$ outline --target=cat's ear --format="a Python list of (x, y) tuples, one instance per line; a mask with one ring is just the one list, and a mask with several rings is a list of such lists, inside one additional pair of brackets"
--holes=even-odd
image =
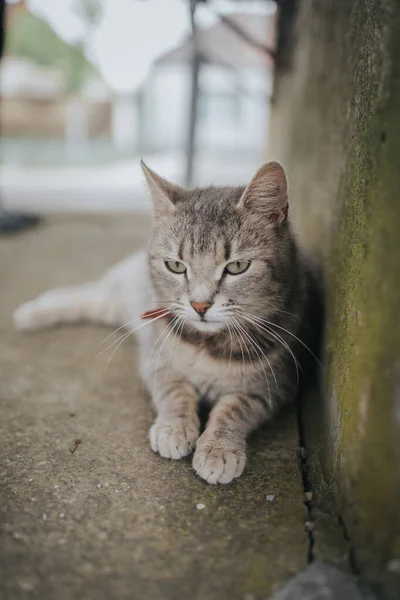
[(175, 202), (177, 201), (178, 195), (182, 193), (182, 188), (171, 183), (158, 175), (147, 166), (142, 159), (140, 164), (146, 178), (150, 191), (153, 203), (155, 219), (160, 219), (164, 217), (172, 215), (175, 210)]
[(257, 172), (245, 190), (239, 202), (238, 207), (251, 212), (268, 216), (273, 219), (278, 223), (282, 223), (286, 220), (288, 213), (288, 191), (287, 180), (284, 168), (280, 163), (273, 161), (264, 164)]

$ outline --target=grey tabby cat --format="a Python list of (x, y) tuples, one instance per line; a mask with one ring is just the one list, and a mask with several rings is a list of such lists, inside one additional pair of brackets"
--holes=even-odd
[[(165, 458), (179, 459), (194, 451), (193, 466), (197, 474), (210, 484), (229, 483), (243, 472), (246, 459), (246, 438), (250, 432), (272, 417), (282, 405), (295, 398), (302, 372), (307, 371), (317, 351), (322, 315), (322, 305), (318, 271), (314, 263), (296, 244), (288, 219), (288, 197), (286, 174), (278, 162), (269, 162), (260, 169), (247, 187), (186, 189), (170, 184), (141, 163), (149, 185), (154, 206), (154, 225), (148, 251), (128, 258), (112, 269), (100, 280), (79, 286), (53, 290), (18, 308), (14, 314), (15, 326), (20, 329), (34, 329), (62, 322), (92, 321), (128, 329), (138, 335), (140, 354), (140, 371), (158, 413), (150, 432), (151, 448)], [(198, 402), (205, 397), (212, 406), (205, 432), (200, 435)], [(143, 312), (149, 319), (143, 322), (138, 319)]]

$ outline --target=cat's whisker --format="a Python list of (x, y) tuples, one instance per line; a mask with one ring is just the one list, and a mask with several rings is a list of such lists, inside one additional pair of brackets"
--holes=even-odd
[(109, 345), (109, 346), (98, 353), (97, 357), (101, 356), (102, 354), (106, 352), (110, 349), (120, 341), (125, 339), (140, 329), (144, 327), (161, 318), (165, 318), (165, 314), (164, 314), (156, 316), (152, 319), (150, 319), (133, 329), (128, 330), (126, 333), (121, 336), (116, 340)]
[(169, 337), (172, 333), (174, 330), (178, 320), (179, 320), (179, 317), (175, 317), (169, 324), (170, 328), (163, 341), (158, 351), (156, 361), (156, 365), (154, 370), (153, 387), (155, 390), (156, 382), (156, 378), (158, 370), (159, 361), (161, 356), (162, 351)]
[(270, 327), (276, 327), (289, 335), (300, 343), (311, 355), (322, 369), (324, 368), (318, 358), (308, 346), (298, 337), (287, 329), (277, 324), (267, 320), (268, 319), (264, 319), (257, 317), (257, 320), (269, 326)]
[(99, 346), (103, 345), (108, 339), (121, 330), (126, 328), (136, 322), (141, 320), (140, 316), (136, 318), (123, 324), (116, 329), (114, 330), (101, 341), (98, 345)]
[[(240, 324), (241, 323), (236, 322), (237, 326), (241, 329), (246, 336), (256, 353), (264, 374), (265, 379), (267, 386), (270, 406), (272, 406), (272, 402), (271, 393), (268, 377), (265, 370), (260, 356), (254, 344), (254, 339), (248, 335), (244, 329)], [(270, 363), (270, 362), (260, 348), (261, 353), (267, 361), (275, 381), (278, 390), (278, 385), (276, 379), (275, 374)]]
[(264, 331), (270, 335), (284, 346), (292, 356), (295, 363), (297, 365), (301, 368), (301, 366), (294, 355), (289, 345), (283, 337), (279, 334), (271, 329), (271, 327), (265, 324), (265, 321), (248, 313), (241, 311), (241, 316), (246, 320), (255, 326), (255, 327)]
[(171, 321), (170, 321), (161, 333), (156, 343), (157, 344), (159, 340), (159, 346), (157, 350), (155, 345), (154, 349), (156, 352), (154, 357), (150, 364), (148, 373), (148, 377), (153, 376), (153, 391), (155, 388), (155, 380), (157, 372), (157, 368), (154, 368), (154, 364), (159, 360), (161, 352), (167, 337), (170, 335), (171, 331), (173, 331), (175, 322), (179, 319), (176, 317)]
[[(112, 359), (114, 355), (118, 349), (126, 339), (136, 332), (138, 330), (142, 328), (142, 326), (140, 326), (133, 330), (130, 330), (122, 336), (112, 344), (106, 349), (101, 352), (98, 356), (104, 352), (112, 347), (115, 343), (119, 341), (118, 345), (116, 346), (107, 361), (105, 371), (107, 371)], [(143, 324), (143, 326), (147, 325), (156, 320), (165, 316), (164, 314), (155, 318), (148, 322)], [(177, 318), (179, 317), (174, 317)]]
[[(142, 320), (142, 316), (139, 316), (123, 324), (114, 330), (101, 341), (98, 345), (99, 346), (103, 345), (108, 339), (121, 330), (126, 328), (131, 325), (137, 322)], [(183, 310), (183, 306), (173, 301), (161, 300), (163, 301), (149, 301), (148, 304), (158, 304), (167, 302), (176, 306), (172, 308), (174, 310)], [(159, 309), (166, 313), (162, 316), (166, 316), (171, 309), (170, 307), (169, 309), (163, 308)]]
[(170, 350), (168, 360), (166, 371), (166, 377), (168, 375), (172, 354), (173, 349), (178, 333), (182, 331), (185, 321), (183, 317), (179, 317), (178, 320), (175, 335), (172, 341)]
[(261, 348), (251, 334), (247, 331), (244, 328), (240, 323), (236, 322), (237, 326), (241, 329), (246, 336), (256, 353), (263, 371), (265, 379), (267, 384), (269, 396), (270, 404), (272, 407), (271, 393), (270, 389), (269, 382), (265, 369), (258, 351), (259, 350), (266, 361), (270, 369), (275, 382), (276, 387), (279, 392), (279, 386), (276, 378), (275, 373), (269, 360)]
[(178, 336), (178, 344), (181, 339), (181, 338), (185, 324), (186, 324), (186, 319), (187, 318), (183, 317), (182, 325), (179, 331)]
[[(300, 317), (294, 313), (281, 309), (277, 308), (275, 305), (269, 304), (268, 307), (269, 308), (273, 311), (288, 315), (300, 321), (309, 327), (310, 327), (310, 325)], [(246, 303), (242, 302), (240, 306), (236, 308), (240, 308), (244, 306), (259, 309), (259, 305), (258, 304), (250, 303)], [(255, 316), (257, 315), (252, 315)]]
[(156, 347), (159, 342), (161, 343), (162, 336), (166, 333), (169, 327), (170, 323), (171, 322), (167, 322), (166, 326), (164, 327), (159, 335), (153, 345), (150, 353), (146, 361), (146, 369), (143, 377), (142, 392), (143, 392), (145, 384), (151, 368), (151, 362), (150, 362), (154, 351), (155, 351)]
[[(98, 353), (96, 358), (100, 357), (101, 355), (105, 353), (112, 348), (117, 344), (117, 349), (120, 345), (120, 343), (123, 343), (125, 339), (126, 339), (131, 335), (132, 335), (134, 330), (129, 330), (122, 335), (120, 336), (112, 343), (109, 346)], [(113, 352), (111, 356), (113, 356), (114, 352)]]
[(129, 336), (132, 335), (133, 332), (129, 331), (123, 336), (122, 335), (122, 340), (120, 337), (120, 342), (114, 349), (108, 359), (106, 364), (105, 371), (107, 371), (111, 361), (114, 355), (118, 349)]
[(242, 317), (246, 320), (251, 323), (257, 328), (261, 329), (269, 334), (281, 344), (290, 354), (294, 363), (296, 371), (296, 389), (298, 389), (299, 383), (299, 365), (301, 369), (301, 367), (298, 362), (292, 350), (285, 340), (278, 334), (274, 332), (269, 328), (265, 327), (256, 321), (242, 313)]
[(228, 317), (227, 322), (227, 326), (230, 337), (230, 352), (228, 364), (228, 371), (231, 363), (233, 348), (233, 341), (232, 334), (230, 326), (230, 320)]
[(231, 323), (239, 343), (241, 351), (242, 357), (242, 362), (243, 366), (242, 368), (244, 387), (244, 393), (247, 394), (247, 390), (245, 372), (245, 362), (242, 344), (240, 339), (241, 337), (234, 321), (232, 319)]
[(165, 378), (169, 367), (169, 363), (173, 345), (176, 334), (180, 325), (181, 317), (177, 317), (172, 323), (171, 321), (171, 329), (166, 336), (163, 342), (162, 346), (158, 355), (157, 364), (154, 377), (155, 377), (158, 372), (158, 364), (161, 357), (162, 350), (170, 335), (175, 331), (175, 335), (173, 339), (171, 345), (169, 358), (166, 366), (161, 369), (165, 371)]
[(237, 320), (233, 319), (235, 320), (233, 320), (240, 336), (246, 349), (251, 365), (254, 366), (250, 352), (246, 343), (242, 336), (242, 332), (244, 335), (243, 328), (241, 328)]
[(171, 349), (167, 367), (167, 372), (169, 373), (170, 362), (172, 353), (172, 348), (175, 343), (177, 336), (178, 336), (177, 342), (179, 344), (183, 331), (186, 321), (186, 318), (183, 317), (180, 326), (178, 323), (177, 332), (173, 341)]

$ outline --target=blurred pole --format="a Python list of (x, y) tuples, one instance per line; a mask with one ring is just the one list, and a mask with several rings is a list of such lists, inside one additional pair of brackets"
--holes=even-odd
[[(0, 0), (0, 63), (3, 56), (4, 51), (5, 39), (5, 0)], [(2, 198), (0, 192), (0, 220), (3, 215), (3, 207)], [(0, 96), (0, 111), (1, 109), (1, 95)], [(1, 88), (0, 93), (1, 94)], [(0, 133), (1, 136), (1, 130)]]
[[(11, 234), (32, 226), (37, 224), (40, 220), (38, 216), (29, 214), (11, 213), (4, 209), (0, 189), (0, 234)], [(5, 44), (6, 16), (6, 4), (5, 0), (0, 0), (0, 62), (3, 56)], [(0, 104), (1, 102), (1, 95), (0, 97)]]
[(191, 86), (190, 107), (189, 120), (188, 135), (186, 153), (186, 174), (185, 181), (187, 186), (191, 186), (193, 182), (193, 173), (196, 145), (196, 129), (198, 101), (200, 64), (201, 62), (198, 45), (197, 29), (195, 19), (197, 0), (190, 0), (190, 9), (192, 32), (192, 50), (191, 73)]
[(4, 46), (5, 40), (5, 0), (0, 0), (0, 60), (3, 55)]

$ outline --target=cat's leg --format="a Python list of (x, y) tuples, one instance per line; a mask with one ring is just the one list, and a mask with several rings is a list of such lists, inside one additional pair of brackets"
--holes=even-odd
[(181, 374), (173, 372), (165, 374), (164, 368), (157, 373), (158, 381), (152, 391), (152, 399), (157, 411), (157, 418), (150, 430), (149, 437), (152, 450), (166, 458), (179, 459), (193, 452), (199, 435), (200, 423), (197, 412), (198, 400), (198, 395), (195, 389)]
[(13, 319), (16, 328), (20, 330), (34, 330), (53, 326), (60, 323), (92, 322), (112, 326), (120, 326), (131, 321), (133, 316), (138, 318), (143, 309), (144, 295), (143, 289), (148, 288), (147, 281), (147, 270), (144, 254), (137, 254), (112, 267), (101, 279), (93, 282), (51, 290), (22, 305), (14, 312)]
[(107, 289), (98, 282), (94, 282), (76, 286), (65, 287), (48, 291), (33, 300), (22, 305), (13, 313), (14, 326), (19, 330), (33, 330), (50, 327), (60, 323), (74, 323), (84, 321), (97, 322), (109, 325), (118, 325), (117, 312), (112, 305), (107, 307)]
[(211, 412), (206, 429), (197, 442), (193, 462), (193, 466), (197, 474), (211, 484), (222, 483), (228, 483), (242, 474), (246, 460), (246, 438), (248, 434), (266, 420), (270, 413), (268, 404), (261, 396), (241, 394), (229, 394), (220, 398)]

